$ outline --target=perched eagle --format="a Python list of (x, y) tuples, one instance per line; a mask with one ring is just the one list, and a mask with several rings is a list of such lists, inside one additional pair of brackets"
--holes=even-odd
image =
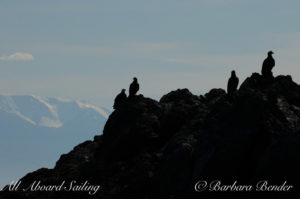
[(236, 75), (234, 69), (231, 73), (231, 76), (228, 81), (227, 88), (227, 93), (230, 95), (236, 92), (237, 90), (238, 85), (239, 83), (239, 79)]
[(122, 89), (121, 91), (116, 97), (114, 101), (113, 109), (114, 107), (114, 109), (118, 109), (122, 103), (123, 104), (125, 101), (126, 103), (127, 97), (126, 92), (125, 94), (126, 89)]
[(267, 77), (272, 76), (273, 78), (272, 70), (275, 65), (275, 61), (272, 56), (272, 54), (275, 54), (271, 51), (268, 52), (268, 56), (264, 61), (262, 66), (262, 70), (261, 72), (264, 77)]
[(139, 84), (136, 77), (135, 78), (134, 76), (133, 81), (130, 85), (129, 90), (129, 97), (131, 97), (135, 96), (139, 89)]

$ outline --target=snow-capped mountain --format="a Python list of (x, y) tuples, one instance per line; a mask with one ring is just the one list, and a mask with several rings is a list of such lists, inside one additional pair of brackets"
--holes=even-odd
[(93, 119), (107, 119), (108, 115), (104, 110), (98, 107), (89, 104), (76, 101), (67, 100), (59, 98), (49, 98), (41, 97), (33, 95), (0, 95), (0, 111), (16, 116), (30, 123), (35, 126), (49, 127), (58, 128), (62, 127), (66, 123), (71, 121), (77, 116), (87, 112), (93, 115)]
[(102, 133), (103, 127), (108, 117), (109, 113), (107, 109), (98, 107), (84, 102), (67, 100), (59, 98), (48, 98), (31, 95), (0, 95), (0, 177), (0, 187), (11, 182), (11, 181), (16, 180), (25, 173), (40, 167), (53, 167), (58, 158), (59, 154), (68, 152), (72, 147), (79, 143), (88, 139), (93, 139), (94, 135)]

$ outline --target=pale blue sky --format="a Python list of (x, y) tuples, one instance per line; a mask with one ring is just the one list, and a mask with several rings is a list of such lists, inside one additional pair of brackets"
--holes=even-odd
[(253, 72), (259, 72), (263, 60), (268, 50), (273, 50), (276, 63), (274, 74), (291, 74), (296, 82), (300, 82), (300, 71), (298, 66), (300, 49), (300, 0), (294, 0), (173, 0), (80, 0), (28, 0), (24, 1), (0, 0), (0, 93), (29, 94), (53, 97), (57, 96), (73, 99), (84, 99), (96, 105), (110, 107), (115, 96), (123, 87), (127, 88), (134, 76), (138, 76), (141, 86), (141, 92), (146, 96), (157, 98), (174, 89), (187, 87), (196, 94), (207, 91), (214, 87), (225, 88), (231, 70), (235, 69), (241, 81)]

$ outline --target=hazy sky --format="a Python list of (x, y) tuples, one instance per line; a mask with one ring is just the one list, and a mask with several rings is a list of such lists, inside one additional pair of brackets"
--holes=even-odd
[(147, 96), (157, 98), (174, 89), (187, 87), (195, 94), (203, 93), (214, 87), (225, 88), (231, 70), (235, 69), (241, 82), (253, 72), (260, 72), (261, 64), (268, 50), (273, 50), (276, 63), (274, 74), (291, 74), (296, 82), (300, 82), (299, 56), (300, 50), (300, 0), (144, 0), (50, 0), (28, 0), (24, 1), (10, 0), (0, 0), (0, 93), (27, 94), (33, 94), (49, 97), (57, 96), (73, 99), (84, 99), (97, 105), (110, 107), (116, 94), (123, 88), (127, 88), (134, 76), (138, 76), (141, 86), (140, 92)]

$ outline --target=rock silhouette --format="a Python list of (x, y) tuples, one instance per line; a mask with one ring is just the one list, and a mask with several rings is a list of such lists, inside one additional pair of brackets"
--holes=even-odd
[(230, 95), (234, 94), (237, 90), (238, 85), (239, 81), (239, 79), (236, 75), (235, 71), (234, 70), (231, 72), (231, 76), (228, 81), (227, 88), (227, 93)]
[(269, 51), (268, 54), (268, 56), (264, 61), (262, 65), (262, 69), (261, 74), (262, 72), (263, 77), (273, 77), (273, 75), (272, 70), (275, 65), (275, 61), (273, 57), (272, 58), (272, 54), (275, 54), (271, 51)]
[[(291, 76), (276, 76), (272, 82), (268, 81), (260, 74), (254, 73), (242, 83), (234, 100), (229, 100), (224, 89), (213, 89), (202, 96), (193, 95), (188, 89), (178, 89), (167, 94), (157, 101), (139, 95), (129, 101), (120, 109), (113, 112), (110, 116), (106, 124), (102, 135), (95, 136), (93, 141), (87, 141), (77, 146), (70, 152), (61, 156), (53, 169), (41, 169), (23, 176), (21, 187), (27, 187), (35, 180), (42, 180), (44, 184), (60, 184), (64, 179), (67, 183), (73, 180), (80, 182), (87, 180), (92, 184), (99, 184), (103, 188), (94, 195), (89, 195), (85, 192), (13, 192), (5, 191), (0, 193), (0, 199), (37, 198), (55, 198), (59, 199), (68, 198), (87, 198), (122, 199), (137, 198), (144, 199), (165, 198), (182, 199), (211, 198), (217, 194), (208, 191), (200, 192), (195, 192), (195, 183), (201, 180), (211, 181), (220, 180), (225, 184), (232, 184), (236, 179), (241, 184), (249, 184), (255, 187), (257, 182), (261, 180), (267, 180), (273, 184), (281, 184), (285, 181), (295, 187), (290, 192), (259, 192), (255, 194), (266, 194), (275, 198), (290, 198), (299, 193), (300, 179), (300, 86), (292, 80)], [(241, 192), (238, 198), (253, 198), (251, 193)]]
[(121, 91), (116, 97), (114, 101), (113, 109), (114, 107), (114, 109), (118, 109), (121, 105), (125, 103), (127, 99), (127, 97), (126, 92), (125, 94), (126, 89), (122, 89)]
[(133, 97), (134, 96), (135, 96), (139, 89), (139, 85), (138, 81), (136, 77), (135, 78), (134, 76), (133, 81), (130, 85), (129, 90), (129, 98)]

